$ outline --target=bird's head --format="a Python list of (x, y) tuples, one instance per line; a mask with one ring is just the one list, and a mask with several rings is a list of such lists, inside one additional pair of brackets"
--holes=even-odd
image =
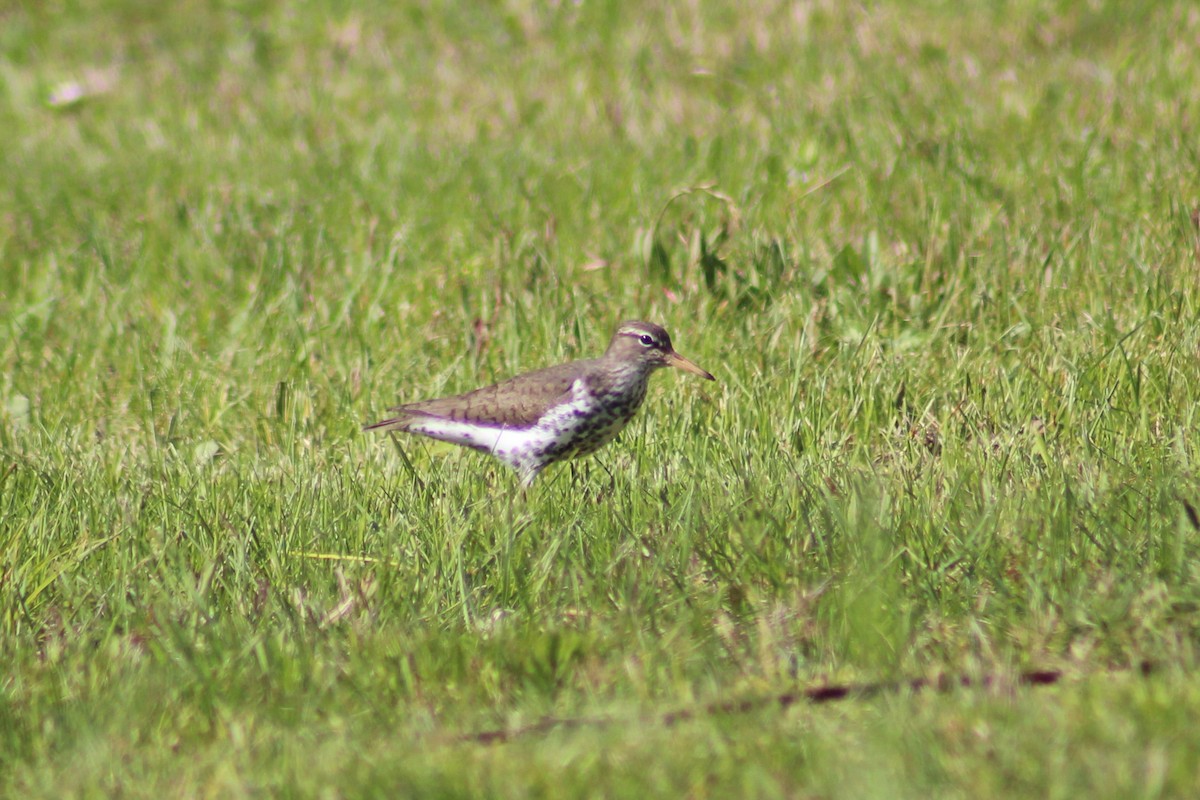
[(714, 376), (691, 361), (675, 352), (667, 331), (657, 324), (640, 321), (627, 321), (620, 324), (613, 336), (605, 356), (633, 363), (648, 369), (655, 369), (663, 367), (675, 367), (710, 380), (715, 380)]

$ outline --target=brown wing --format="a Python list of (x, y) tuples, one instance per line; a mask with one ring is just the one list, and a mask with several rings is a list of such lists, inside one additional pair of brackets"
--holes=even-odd
[(499, 383), (456, 396), (412, 403), (390, 409), (397, 412), (437, 417), (459, 421), (490, 423), (515, 427), (526, 427), (536, 422), (550, 405), (567, 398), (574, 380), (587, 374), (589, 362), (575, 362), (550, 367), (521, 375)]

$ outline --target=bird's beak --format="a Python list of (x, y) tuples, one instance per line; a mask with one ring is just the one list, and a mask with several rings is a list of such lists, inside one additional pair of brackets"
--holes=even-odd
[(714, 376), (697, 365), (688, 359), (674, 352), (669, 352), (666, 357), (666, 363), (670, 366), (675, 367), (694, 374), (709, 380), (715, 380)]

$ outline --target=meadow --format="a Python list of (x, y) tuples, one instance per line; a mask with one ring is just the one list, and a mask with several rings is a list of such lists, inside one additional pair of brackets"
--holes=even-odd
[[(175, 796), (1189, 797), (1200, 793), (1200, 485), (1195, 464), (1200, 388), (1200, 138), (1200, 12), (1193, 4), (1108, 1), (541, 3), (7, 0), (0, 12), (0, 792), (15, 797)], [(481, 454), (418, 439), (363, 434), (391, 405), (470, 389), (533, 368), (601, 353), (617, 321), (658, 321), (716, 383), (660, 372), (633, 424), (594, 458), (553, 466), (523, 495), (514, 474)], [(857, 686), (845, 699), (812, 703), (805, 691)]]

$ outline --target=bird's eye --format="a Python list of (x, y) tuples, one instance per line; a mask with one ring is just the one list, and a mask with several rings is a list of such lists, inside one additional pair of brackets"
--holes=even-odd
[(652, 336), (648, 335), (641, 335), (639, 338), (641, 344), (648, 347), (653, 346), (655, 342)]

